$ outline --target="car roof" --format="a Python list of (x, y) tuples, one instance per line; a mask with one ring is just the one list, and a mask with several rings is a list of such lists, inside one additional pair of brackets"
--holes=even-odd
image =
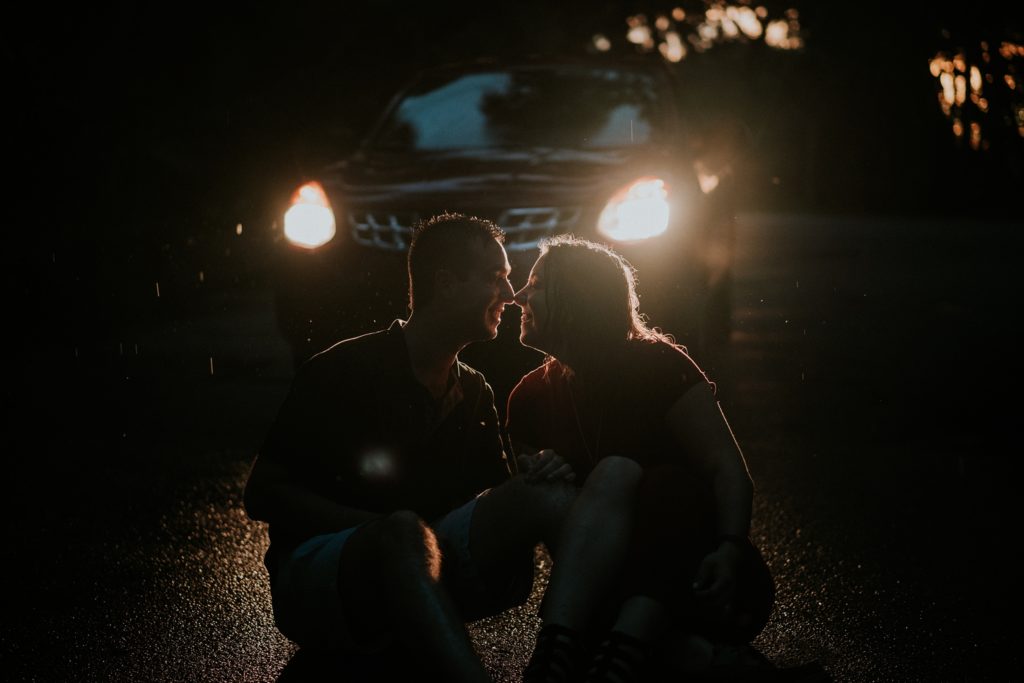
[(580, 66), (589, 67), (623, 68), (649, 71), (671, 77), (672, 73), (670, 68), (660, 56), (637, 54), (610, 53), (578, 54), (545, 54), (529, 53), (516, 56), (491, 57), (445, 62), (420, 69), (416, 75), (438, 74), (448, 72), (460, 73), (502, 69)]

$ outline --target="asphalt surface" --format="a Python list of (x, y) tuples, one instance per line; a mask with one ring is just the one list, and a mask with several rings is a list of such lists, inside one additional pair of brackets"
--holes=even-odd
[[(733, 337), (728, 348), (699, 360), (714, 381), (757, 485), (753, 529), (778, 583), (777, 607), (755, 647), (780, 667), (817, 661), (835, 681), (1010, 681), (1024, 662), (1008, 620), (1017, 614), (1019, 579), (1008, 566), (1018, 532), (1015, 499), (1018, 464), (1010, 446), (1020, 403), (1006, 393), (1020, 375), (1012, 334), (1019, 289), (1012, 275), (1023, 225), (964, 220), (750, 215), (741, 220)], [(57, 338), (18, 359), (32, 384), (9, 414), (21, 438), (8, 461), (0, 660), (5, 680), (73, 681), (245, 681), (308, 680), (315, 668), (274, 628), (262, 559), (267, 531), (244, 514), (240, 497), (249, 463), (286, 390), (292, 370), (287, 347), (275, 331), (270, 297), (257, 263), (175, 305), (154, 296), (154, 310), (114, 320), (88, 345)], [(546, 575), (542, 565), (533, 600), (521, 609), (470, 626), (481, 655), (498, 680), (517, 680), (537, 629), (536, 600)]]

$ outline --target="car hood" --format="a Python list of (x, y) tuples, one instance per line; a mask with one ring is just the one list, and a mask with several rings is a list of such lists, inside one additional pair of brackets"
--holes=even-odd
[(332, 188), (345, 194), (349, 201), (366, 202), (415, 202), (424, 198), (463, 196), (477, 198), (488, 195), (493, 201), (502, 195), (586, 193), (625, 182), (635, 175), (665, 173), (666, 161), (658, 151), (649, 149), (587, 151), (545, 150), (507, 150), (467, 151), (427, 154), (389, 152), (363, 153), (332, 168), (326, 183)]

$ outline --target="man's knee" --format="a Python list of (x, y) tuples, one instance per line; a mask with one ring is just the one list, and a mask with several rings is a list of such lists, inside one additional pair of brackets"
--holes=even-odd
[(423, 563), (433, 577), (439, 576), (441, 556), (436, 537), (427, 524), (412, 511), (400, 510), (367, 523), (359, 532), (357, 544), (361, 554), (372, 558), (385, 573), (389, 567), (396, 567), (407, 562)]

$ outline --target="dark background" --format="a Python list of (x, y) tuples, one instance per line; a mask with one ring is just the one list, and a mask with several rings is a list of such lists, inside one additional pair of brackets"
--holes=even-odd
[[(262, 279), (270, 241), (268, 202), (350, 150), (398, 85), (420, 66), (462, 58), (531, 52), (584, 52), (597, 32), (609, 37), (616, 49), (632, 49), (624, 39), (628, 15), (669, 10), (672, 4), (635, 2), (417, 3), (393, 0), (373, 3), (301, 3), (263, 9), (233, 2), (213, 8), (185, 5), (141, 9), (127, 6), (51, 11), (12, 25), (6, 50), (12, 64), (11, 197), (13, 243), (7, 269), (16, 333), (7, 336), (15, 354), (37, 360), (18, 364), (12, 395), (30, 396), (25, 412), (44, 411), (51, 396), (63, 394), (67, 368), (49, 357), (106, 366), (127, 325), (154, 318), (189, 314), (197, 298), (214, 289)], [(927, 66), (936, 52), (963, 50), (977, 64), (979, 42), (1021, 41), (1022, 10), (987, 1), (965, 3), (765, 3), (771, 19), (796, 6), (805, 48), (782, 52), (758, 43), (723, 44), (677, 65), (686, 83), (683, 106), (697, 122), (730, 115), (746, 132), (740, 210), (1014, 219), (1020, 215), (1020, 188), (1024, 183), (1024, 140), (1012, 125), (983, 120), (992, 147), (977, 152), (955, 137), (937, 102), (938, 87)], [(1009, 112), (1009, 103), (993, 101), (992, 111)], [(692, 13), (703, 5), (682, 2)]]
[[(256, 215), (269, 191), (289, 185), (349, 150), (396, 87), (419, 66), (461, 58), (524, 52), (584, 52), (594, 34), (602, 33), (623, 48), (626, 16), (671, 8), (678, 3), (619, 2), (421, 3), (392, 0), (372, 3), (299, 3), (269, 9), (231, 3), (214, 8), (182, 5), (143, 9), (128, 7), (59, 10), (11, 25), (8, 51), (16, 96), (10, 102), (16, 169), (29, 169), (13, 203), (42, 259), (59, 250), (78, 256), (74, 282), (114, 279), (120, 288), (158, 277), (166, 261), (231, 238), (237, 224)], [(975, 63), (980, 40), (1020, 37), (1022, 9), (987, 1), (958, 3), (765, 3), (773, 18), (796, 6), (806, 47), (794, 53), (769, 49), (763, 44), (727, 44), (688, 57), (679, 67), (688, 79), (687, 104), (698, 117), (727, 112), (741, 119), (749, 135), (747, 208), (858, 213), (1017, 215), (1023, 141), (1012, 126), (985, 127), (996, 135), (988, 152), (975, 152), (955, 140), (936, 102), (936, 84), (927, 62), (940, 50), (966, 49)], [(105, 305), (105, 292), (86, 291), (80, 304)], [(701, 3), (679, 3), (693, 12)]]

